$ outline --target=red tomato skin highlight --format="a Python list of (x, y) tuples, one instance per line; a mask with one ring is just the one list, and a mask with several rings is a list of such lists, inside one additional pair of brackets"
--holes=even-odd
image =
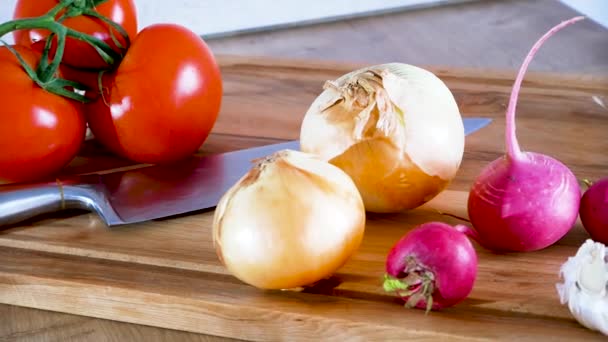
[[(213, 55), (203, 40), (194, 33), (183, 27), (171, 24), (156, 24), (146, 28), (139, 33), (121, 64), (114, 73), (105, 75), (103, 96), (98, 96), (97, 100), (87, 106), (87, 116), (92, 132), (99, 141), (116, 154), (140, 163), (167, 163), (182, 159), (195, 153), (205, 141), (214, 125), (220, 110), (223, 89), (220, 71)], [(159, 49), (159, 41), (164, 45)]]
[[(50, 177), (57, 173), (76, 156), (85, 137), (86, 126), (80, 103), (50, 93), (42, 89), (30, 79), (14, 56), (5, 46), (0, 51), (0, 98), (3, 107), (0, 111), (0, 168), (0, 183), (32, 182)], [(39, 59), (38, 54), (24, 47), (16, 46), (15, 48), (30, 66), (34, 67)]]
[[(133, 0), (108, 0), (95, 8), (102, 15), (122, 26), (132, 41), (137, 33), (137, 12)], [(74, 67), (86, 69), (102, 69), (108, 66), (91, 45), (76, 39), (68, 38), (66, 44), (62, 63)], [(86, 16), (80, 16), (66, 19), (62, 24), (77, 31), (88, 34), (100, 39), (111, 46), (116, 52), (121, 51), (113, 42), (108, 25), (97, 19)], [(18, 0), (13, 15), (14, 19), (42, 16), (58, 4), (59, 0)], [(45, 45), (45, 41), (49, 34), (48, 30), (35, 29), (31, 30), (22, 30), (14, 31), (13, 35), (17, 44), (32, 48), (38, 51), (42, 51)], [(117, 31), (113, 30), (115, 36), (124, 47), (126, 42)]]

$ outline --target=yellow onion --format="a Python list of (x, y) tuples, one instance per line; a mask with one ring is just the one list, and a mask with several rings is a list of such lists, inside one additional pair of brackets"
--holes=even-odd
[(331, 275), (346, 262), (358, 248), (362, 240), (365, 226), (365, 212), (362, 199), (355, 185), (348, 175), (338, 168), (312, 155), (298, 151), (282, 150), (256, 162), (252, 169), (227, 191), (218, 203), (213, 222), (213, 241), (219, 258), (231, 274), (242, 281), (259, 288), (270, 289), (288, 289), (310, 285)]
[(444, 82), (431, 72), (415, 66), (398, 63), (390, 63), (360, 69), (344, 75), (336, 80), (326, 82), (324, 90), (314, 101), (304, 116), (300, 134), (301, 151), (317, 155), (340, 168), (352, 177), (360, 192), (367, 210), (373, 212), (396, 212), (417, 207), (430, 200), (447, 187), (457, 173), (463, 157), (465, 136), (462, 118), (453, 95)]

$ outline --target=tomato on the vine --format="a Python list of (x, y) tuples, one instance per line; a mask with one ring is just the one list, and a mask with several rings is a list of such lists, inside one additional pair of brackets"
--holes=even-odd
[[(0, 102), (2, 106), (0, 113), (0, 170), (0, 183), (27, 182), (49, 177), (58, 172), (76, 156), (84, 139), (86, 127), (81, 103), (48, 92), (37, 85), (26, 73), (17, 59), (7, 47), (0, 47)], [(15, 49), (31, 67), (35, 68), (40, 58), (40, 54), (22, 46), (14, 46)]]
[[(123, 27), (131, 40), (137, 35), (137, 14), (133, 0), (109, 0), (97, 6), (96, 9), (99, 14), (113, 21)], [(67, 39), (62, 63), (75, 67), (87, 69), (102, 69), (108, 66), (91, 45), (71, 37)], [(110, 26), (99, 19), (86, 16), (79, 16), (65, 19), (62, 24), (69, 28), (100, 39), (112, 47), (116, 52), (120, 52), (119, 48), (114, 44), (110, 30)], [(59, 0), (17, 0), (13, 16), (15, 19), (41, 16), (45, 14), (60, 2)], [(43, 51), (49, 31), (38, 29), (20, 30), (13, 32), (16, 44), (30, 47), (38, 51)], [(119, 33), (113, 28), (112, 32), (121, 45), (126, 46), (125, 41)]]
[(157, 24), (146, 27), (138, 34), (115, 72), (104, 74), (102, 95), (93, 102), (86, 105), (86, 113), (90, 128), (97, 139), (113, 152), (134, 161), (144, 163), (163, 163), (176, 161), (196, 152), (206, 139), (215, 123), (220, 109), (222, 94), (222, 82), (219, 68), (211, 51), (200, 37), (186, 28), (172, 24)]

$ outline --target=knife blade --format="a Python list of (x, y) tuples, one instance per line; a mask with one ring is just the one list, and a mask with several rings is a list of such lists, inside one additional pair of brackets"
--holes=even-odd
[[(289, 141), (280, 143), (219, 154), (190, 158), (168, 165), (149, 166), (131, 170), (102, 174), (85, 175), (50, 183), (6, 185), (0, 187), (0, 226), (12, 225), (43, 214), (69, 209), (82, 209), (94, 212), (110, 227), (169, 217), (215, 207), (224, 193), (242, 177), (252, 166), (252, 160), (263, 157), (284, 149), (300, 150), (299, 141)], [(465, 135), (468, 135), (486, 126), (492, 121), (488, 118), (464, 118)]]

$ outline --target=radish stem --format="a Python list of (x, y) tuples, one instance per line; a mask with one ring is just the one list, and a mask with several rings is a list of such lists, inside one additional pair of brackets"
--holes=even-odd
[(486, 165), (476, 178), (469, 194), (467, 208), (470, 222), (482, 241), (481, 246), (496, 251), (512, 251), (519, 252), (540, 250), (552, 245), (564, 236), (574, 225), (578, 216), (581, 194), (579, 181), (569, 168), (562, 162), (548, 155), (531, 151), (521, 151), (516, 136), (515, 119), (516, 105), (523, 78), (528, 66), (543, 43), (561, 29), (585, 18), (580, 16), (562, 22), (549, 29), (541, 38), (536, 41), (528, 53), (515, 79), (506, 115), (505, 139), (507, 153)]
[(506, 136), (507, 154), (509, 159), (517, 160), (521, 160), (523, 156), (516, 137), (515, 117), (516, 105), (518, 100), (518, 96), (524, 76), (530, 63), (534, 57), (536, 53), (546, 40), (558, 31), (567, 26), (583, 19), (584, 19), (584, 16), (579, 16), (562, 22), (554, 27), (542, 36), (533, 46), (530, 50), (521, 66), (516, 78), (512, 91), (507, 111), (506, 126), (507, 132)]
[(480, 245), (482, 245), (480, 237), (478, 232), (471, 228), (465, 225), (462, 225), (458, 224), (460, 225), (455, 225), (454, 228), (458, 231), (462, 233), (476, 242)]

